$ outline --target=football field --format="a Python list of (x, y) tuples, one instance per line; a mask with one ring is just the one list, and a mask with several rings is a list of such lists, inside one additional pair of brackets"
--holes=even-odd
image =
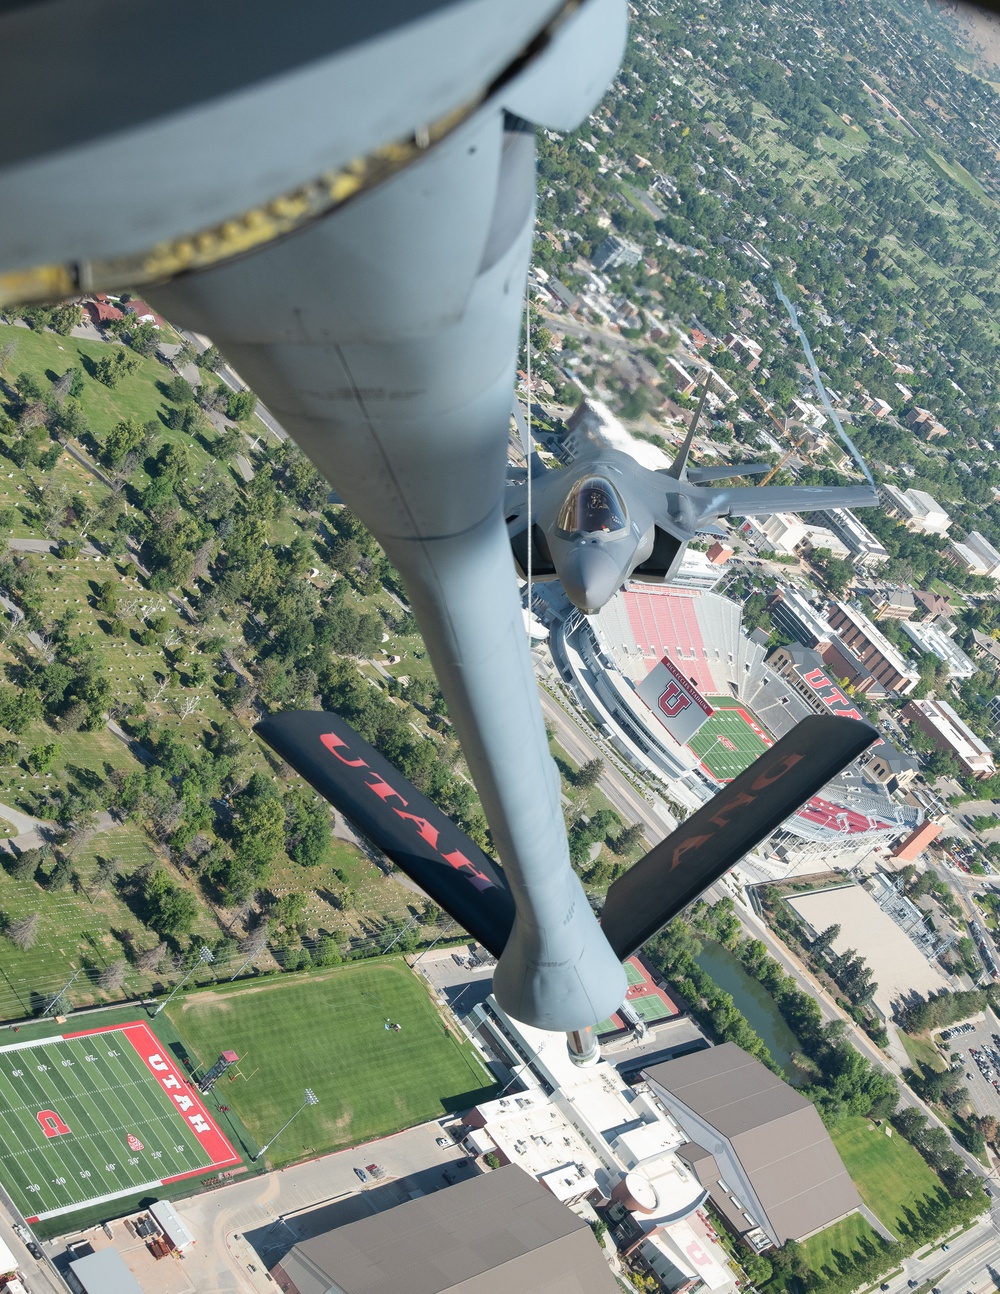
[(239, 1158), (170, 1054), (144, 1022), (126, 1024), (0, 1047), (0, 1179), (28, 1221), (42, 1220), (111, 1199), (151, 1189), (177, 1179), (239, 1162)]
[(734, 702), (732, 697), (706, 697), (716, 711), (701, 727), (689, 743), (689, 747), (700, 759), (704, 768), (720, 782), (729, 782), (774, 743), (750, 711)]

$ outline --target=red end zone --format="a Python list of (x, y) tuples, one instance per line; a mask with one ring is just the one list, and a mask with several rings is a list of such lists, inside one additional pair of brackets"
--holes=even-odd
[(189, 1172), (162, 1179), (162, 1184), (198, 1174), (212, 1167), (222, 1167), (241, 1162), (240, 1157), (227, 1140), (201, 1100), (198, 1090), (178, 1068), (163, 1045), (143, 1021), (120, 1026), (112, 1026), (64, 1034), (66, 1040), (99, 1034), (113, 1033), (126, 1038), (176, 1108), (177, 1114), (194, 1134), (206, 1155), (206, 1165)]

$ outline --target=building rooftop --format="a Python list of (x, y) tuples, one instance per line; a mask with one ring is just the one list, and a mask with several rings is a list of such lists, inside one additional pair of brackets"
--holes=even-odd
[[(697, 1143), (718, 1157), (723, 1146), (703, 1145), (714, 1132), (727, 1139), (767, 1220), (780, 1240), (804, 1237), (861, 1206), (861, 1199), (812, 1103), (735, 1044), (728, 1043), (655, 1066), (644, 1072), (648, 1080), (694, 1114), (685, 1130), (691, 1135), (701, 1125)], [(740, 1189), (738, 1183), (726, 1181), (731, 1189)]]
[(940, 626), (928, 621), (913, 623), (904, 620), (899, 627), (921, 651), (932, 654), (947, 664), (950, 678), (970, 678), (977, 670), (977, 666)]
[(142, 1288), (118, 1251), (113, 1248), (105, 1248), (70, 1262), (69, 1267), (85, 1294), (143, 1294)]
[(991, 750), (964, 722), (950, 704), (944, 700), (928, 698), (909, 701), (906, 708), (918, 709), (932, 726), (938, 731), (959, 759), (967, 761), (988, 761), (991, 766), (993, 762)]
[(917, 670), (905, 660), (901, 653), (865, 614), (845, 602), (838, 601), (835, 605), (841, 612), (856, 628), (860, 630), (886, 661), (903, 677), (916, 681), (919, 676)]
[(296, 1244), (281, 1263), (281, 1269), (302, 1294), (400, 1294), (511, 1294), (617, 1294), (618, 1287), (589, 1226), (517, 1165), (509, 1165)]

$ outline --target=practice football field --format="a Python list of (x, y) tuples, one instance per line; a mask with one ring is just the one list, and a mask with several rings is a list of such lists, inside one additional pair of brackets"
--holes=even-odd
[(731, 697), (707, 697), (708, 702), (716, 708), (714, 714), (704, 723), (688, 744), (711, 775), (721, 782), (727, 782), (733, 779), (770, 746), (773, 742), (753, 715), (743, 707), (735, 705)]
[(26, 1218), (34, 1222), (106, 1200), (154, 1188), (166, 1182), (240, 1160), (169, 1053), (143, 1022), (0, 1047), (0, 1179)]
[(211, 1062), (223, 1049), (237, 1050), (240, 1065), (219, 1081), (214, 1095), (233, 1110), (262, 1146), (302, 1104), (306, 1087), (313, 1089), (319, 1104), (305, 1107), (268, 1152), (268, 1162), (277, 1165), (358, 1143), (491, 1099), (496, 1094), (495, 1082), (470, 1044), (456, 1037), (435, 1008), (422, 980), (401, 960), (356, 963), (303, 977), (276, 979), (233, 990), (200, 992), (172, 1004), (168, 1012), (187, 1048), (203, 1065)]

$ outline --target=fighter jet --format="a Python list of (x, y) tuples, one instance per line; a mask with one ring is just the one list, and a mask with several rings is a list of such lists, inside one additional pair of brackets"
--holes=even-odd
[[(770, 472), (770, 463), (737, 463), (719, 467), (688, 466), (688, 460), (707, 390), (707, 379), (696, 414), (677, 456), (668, 468), (654, 470), (643, 467), (629, 454), (608, 444), (595, 430), (589, 433), (590, 446), (565, 469), (546, 471), (535, 454), (531, 461), (531, 576), (538, 580), (559, 580), (569, 600), (584, 614), (596, 614), (628, 579), (659, 583), (669, 579), (680, 565), (687, 543), (698, 534), (722, 536), (725, 532), (715, 524), (720, 518), (876, 505), (879, 499), (871, 486), (821, 487), (711, 487), (713, 481)], [(527, 578), (529, 513), (528, 484), (509, 484), (504, 508), (509, 537), (519, 575)]]

